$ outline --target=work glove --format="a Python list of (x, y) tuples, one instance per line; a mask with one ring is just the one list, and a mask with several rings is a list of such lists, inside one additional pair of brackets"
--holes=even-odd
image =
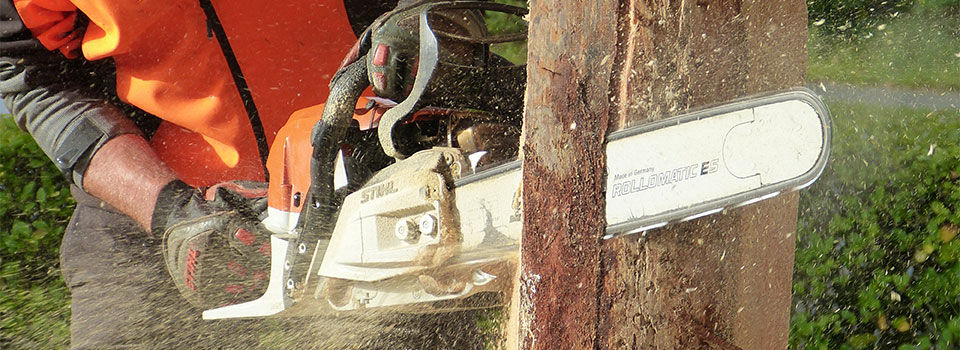
[(167, 268), (181, 294), (192, 304), (200, 308), (207, 309), (251, 300), (261, 295), (266, 288), (270, 263), (269, 232), (260, 221), (260, 215), (266, 212), (267, 204), (267, 184), (245, 181), (226, 182), (206, 189), (196, 189), (176, 179), (161, 190), (152, 219), (151, 230), (154, 236), (162, 239), (161, 247)]

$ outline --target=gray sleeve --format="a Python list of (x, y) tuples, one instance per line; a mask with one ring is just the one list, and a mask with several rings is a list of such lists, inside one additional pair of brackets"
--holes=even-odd
[(141, 133), (135, 124), (117, 107), (105, 100), (85, 94), (81, 89), (63, 84), (33, 85), (28, 83), (32, 69), (42, 69), (42, 67), (25, 66), (22, 59), (18, 62), (6, 57), (0, 57), (0, 94), (19, 127), (31, 134), (44, 152), (50, 157), (69, 180), (78, 185), (82, 185), (82, 176), (91, 157), (107, 140), (118, 135), (132, 133)]
[(122, 110), (111, 103), (95, 88), (91, 80), (113, 79), (109, 76), (98, 77), (95, 69), (86, 70), (81, 62), (71, 62), (57, 53), (46, 51), (29, 33), (6, 0), (0, 0), (3, 14), (0, 19), (0, 44), (4, 49), (0, 56), (0, 95), (19, 127), (32, 135), (46, 155), (51, 158), (71, 182), (82, 186), (82, 176), (93, 154), (108, 140), (116, 136), (129, 133), (140, 134), (140, 130), (126, 115)]

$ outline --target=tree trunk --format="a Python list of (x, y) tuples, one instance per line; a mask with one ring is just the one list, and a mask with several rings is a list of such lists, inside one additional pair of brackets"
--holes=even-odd
[(797, 195), (789, 194), (757, 204), (648, 232), (643, 241), (636, 235), (603, 241), (604, 170), (603, 137), (607, 132), (760, 91), (781, 89), (802, 84), (805, 70), (806, 10), (803, 0), (759, 1), (684, 0), (564, 1), (531, 2), (527, 102), (524, 129), (524, 226), (520, 269), (519, 344), (526, 349), (569, 348), (665, 348), (770, 349), (787, 347), (795, 227), (797, 218)]
[(524, 123), (523, 172), (523, 229), (519, 283), (520, 293), (520, 345), (526, 349), (593, 349), (596, 336), (600, 246), (605, 227), (603, 190), (605, 167), (604, 138), (608, 131), (610, 73), (616, 34), (616, 23), (611, 16), (617, 10), (613, 1), (537, 1), (531, 3), (530, 39), (528, 46), (528, 77)]

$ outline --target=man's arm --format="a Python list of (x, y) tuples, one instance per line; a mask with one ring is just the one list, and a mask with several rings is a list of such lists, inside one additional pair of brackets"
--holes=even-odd
[(57, 52), (48, 51), (23, 24), (11, 0), (0, 0), (0, 94), (18, 125), (33, 136), (42, 149), (64, 173), (69, 181), (133, 218), (149, 231), (154, 205), (161, 188), (177, 178), (175, 174), (161, 162), (143, 137), (140, 130), (121, 109), (109, 102), (99, 90), (105, 79), (114, 79), (108, 74), (103, 74), (96, 63), (67, 59)]
[[(98, 63), (67, 59), (59, 53), (48, 51), (23, 24), (10, 0), (0, 0), (0, 94), (19, 126), (31, 134), (46, 154), (51, 158), (70, 181), (134, 219), (157, 239), (146, 240), (162, 250), (165, 264), (179, 290), (188, 301), (199, 307), (208, 308), (249, 299), (261, 295), (268, 281), (255, 273), (269, 264), (269, 232), (259, 221), (258, 213), (266, 209), (266, 188), (254, 189), (238, 183), (220, 186), (204, 193), (178, 180), (174, 172), (161, 161), (128, 115), (109, 101), (116, 98), (114, 89), (100, 87), (105, 80), (114, 79), (112, 74), (98, 74)], [(230, 266), (238, 266), (245, 272), (248, 266), (254, 274), (238, 273)]]
[(127, 134), (115, 137), (106, 142), (93, 156), (83, 176), (83, 187), (87, 192), (108, 203), (131, 217), (149, 232), (150, 225), (158, 195), (165, 185), (177, 179), (176, 174), (160, 160), (146, 141), (140, 135)]

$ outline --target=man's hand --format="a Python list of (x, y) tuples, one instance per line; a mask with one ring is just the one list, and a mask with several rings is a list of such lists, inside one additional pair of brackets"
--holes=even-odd
[(163, 244), (157, 249), (162, 249), (167, 267), (178, 288), (188, 301), (199, 307), (213, 307), (247, 300), (258, 295), (265, 289), (267, 278), (265, 271), (269, 269), (269, 232), (260, 224), (258, 216), (266, 210), (266, 184), (259, 184), (234, 182), (215, 186), (202, 192), (176, 179), (176, 174), (160, 161), (148, 143), (139, 135), (128, 134), (115, 137), (104, 144), (92, 158), (83, 178), (83, 189), (130, 216), (153, 234), (152, 240)]
[(202, 308), (211, 308), (250, 300), (262, 294), (268, 282), (267, 271), (270, 265), (269, 231), (260, 223), (260, 215), (265, 212), (267, 187), (265, 183), (235, 181), (221, 184), (202, 191), (176, 180), (164, 187), (159, 194), (151, 225), (154, 237), (162, 238), (162, 246), (165, 262), (169, 271), (182, 295), (195, 306)]

